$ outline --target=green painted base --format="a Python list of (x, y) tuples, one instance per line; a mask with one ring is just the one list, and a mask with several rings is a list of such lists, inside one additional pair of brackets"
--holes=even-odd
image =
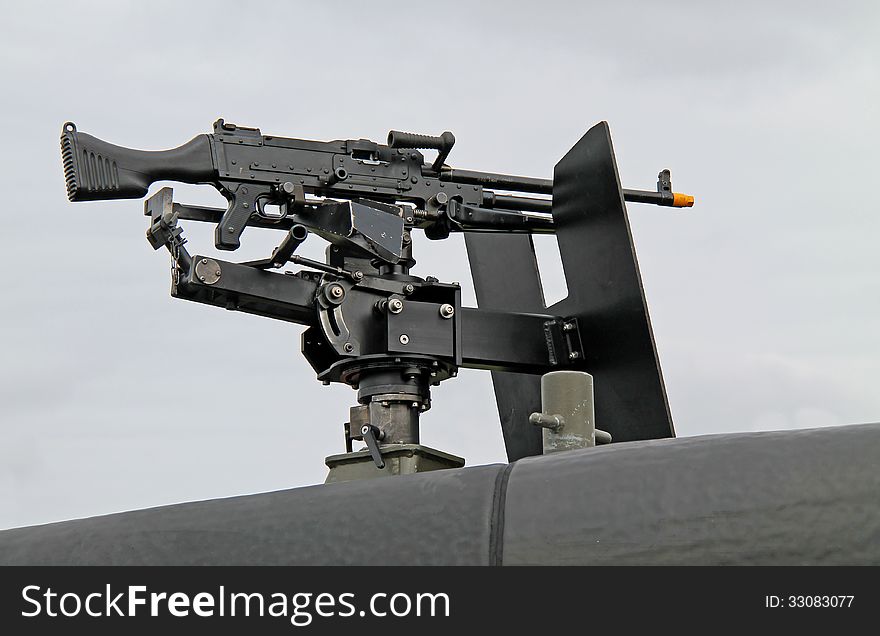
[(452, 468), (464, 467), (465, 460), (460, 457), (417, 444), (390, 444), (379, 446), (385, 463), (384, 469), (378, 469), (366, 449), (359, 451), (329, 456), (324, 460), (330, 470), (324, 483), (332, 483), (407, 474), (419, 473)]

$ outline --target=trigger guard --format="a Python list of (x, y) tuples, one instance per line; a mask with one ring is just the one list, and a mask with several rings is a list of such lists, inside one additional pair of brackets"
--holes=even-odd
[(284, 203), (279, 204), (280, 215), (270, 215), (265, 213), (264, 207), (270, 198), (268, 195), (261, 195), (254, 202), (255, 213), (254, 214), (262, 219), (270, 222), (277, 223), (287, 218), (289, 214), (288, 205)]

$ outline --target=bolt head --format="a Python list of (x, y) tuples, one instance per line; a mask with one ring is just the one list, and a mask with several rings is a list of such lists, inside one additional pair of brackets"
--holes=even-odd
[(412, 294), (414, 291), (414, 286), (411, 284), (406, 284), (403, 289), (406, 294)]
[(399, 342), (403, 345), (407, 345), (409, 342), (409, 338), (407, 334), (401, 334), (399, 338)]
[(354, 346), (350, 343), (345, 343), (343, 347), (345, 352), (350, 353), (354, 350)]
[(330, 288), (330, 293), (331, 297), (339, 299), (343, 296), (344, 292), (343, 287), (335, 285)]
[(569, 359), (571, 360), (575, 360), (579, 358), (580, 356), (578, 352), (573, 352), (569, 353)]
[(399, 299), (393, 298), (388, 301), (387, 307), (389, 311), (393, 314), (399, 314), (403, 309), (403, 302)]
[(440, 316), (444, 319), (449, 319), (453, 317), (455, 312), (454, 308), (451, 304), (445, 303), (440, 306), (439, 311)]

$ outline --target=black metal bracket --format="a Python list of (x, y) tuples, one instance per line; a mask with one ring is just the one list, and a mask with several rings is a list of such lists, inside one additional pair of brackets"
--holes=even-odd
[(576, 363), (584, 359), (585, 355), (577, 319), (573, 318), (566, 319), (556, 318), (544, 322), (544, 331), (550, 364), (563, 366)]

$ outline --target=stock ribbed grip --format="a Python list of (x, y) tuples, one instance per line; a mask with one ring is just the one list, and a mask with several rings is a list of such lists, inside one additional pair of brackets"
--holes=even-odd
[(114, 145), (78, 131), (72, 122), (66, 122), (63, 127), (61, 138), (61, 153), (68, 199), (72, 201), (78, 201), (140, 198), (146, 195), (151, 184), (156, 181), (164, 179), (187, 183), (199, 183), (210, 182), (215, 174), (208, 135), (200, 135), (182, 146), (167, 151), (141, 151)]
[(388, 135), (387, 145), (392, 148), (434, 149), (442, 152), (451, 149), (455, 141), (455, 137), (451, 132), (447, 131), (440, 136), (432, 136), (391, 130)]
[(67, 196), (70, 201), (75, 201), (78, 193), (78, 185), (76, 165), (76, 159), (72, 139), (68, 133), (75, 132), (75, 125), (68, 121), (64, 126), (61, 138), (61, 144), (62, 160), (66, 184)]

